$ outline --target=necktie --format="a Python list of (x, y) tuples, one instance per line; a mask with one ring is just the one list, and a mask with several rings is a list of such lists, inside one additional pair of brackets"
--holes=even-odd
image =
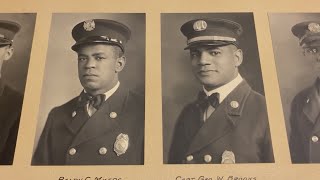
[(207, 120), (206, 119), (215, 111), (219, 104), (219, 93), (214, 93), (209, 96), (208, 96), (202, 91), (201, 91), (198, 96), (198, 100), (197, 104), (198, 106), (201, 110), (201, 118), (202, 122)]
[(80, 95), (79, 102), (79, 106), (83, 107), (87, 105), (88, 105), (87, 111), (90, 117), (91, 116), (101, 107), (101, 106), (105, 100), (105, 94), (100, 94), (93, 96), (87, 93), (84, 93), (84, 92)]
[(220, 97), (219, 93), (214, 93), (209, 96), (207, 96), (202, 90), (198, 95), (198, 99), (197, 104), (200, 108), (205, 109), (210, 105), (215, 108), (217, 108), (219, 104), (219, 97)]

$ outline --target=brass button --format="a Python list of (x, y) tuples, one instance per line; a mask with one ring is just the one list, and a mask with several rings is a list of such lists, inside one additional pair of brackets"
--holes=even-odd
[(117, 117), (117, 113), (116, 112), (112, 112), (108, 115), (111, 116), (109, 117), (113, 119)]
[(187, 162), (188, 161), (192, 161), (193, 160), (193, 156), (191, 155), (190, 155), (186, 157)]
[(312, 136), (312, 138), (311, 138), (313, 142), (318, 142), (319, 138), (316, 136)]
[(231, 107), (234, 108), (238, 108), (239, 107), (239, 103), (236, 101), (231, 101), (230, 104)]
[(69, 151), (69, 155), (75, 155), (76, 153), (76, 149), (75, 148), (71, 148)]
[(211, 162), (212, 160), (212, 156), (210, 155), (205, 155), (204, 157), (204, 161), (207, 163)]
[(103, 147), (102, 146), (99, 150), (99, 154), (101, 155), (105, 155), (107, 152), (107, 148)]

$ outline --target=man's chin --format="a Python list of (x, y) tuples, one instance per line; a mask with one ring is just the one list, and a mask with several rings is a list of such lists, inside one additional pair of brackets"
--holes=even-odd
[(213, 78), (198, 78), (198, 79), (202, 85), (207, 86), (213, 86), (213, 87), (218, 85), (219, 83), (216, 82), (211, 79)]
[(81, 85), (85, 88), (83, 89), (86, 89), (88, 91), (94, 91), (98, 89), (99, 89), (99, 88), (96, 83), (90, 82), (89, 83), (85, 83)]

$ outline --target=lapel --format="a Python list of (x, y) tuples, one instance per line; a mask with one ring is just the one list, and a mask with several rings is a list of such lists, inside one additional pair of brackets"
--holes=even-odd
[[(72, 143), (72, 146), (76, 146), (84, 142), (101, 135), (106, 133), (111, 132), (116, 129), (120, 129), (119, 122), (118, 122), (121, 118), (123, 107), (127, 98), (128, 91), (121, 85), (120, 85), (116, 92), (104, 102), (98, 111), (97, 111), (88, 119), (75, 137)], [(113, 112), (117, 113), (117, 117), (115, 118), (110, 118), (110, 113)]]
[[(206, 121), (191, 141), (190, 145), (187, 151), (187, 155), (197, 151), (214, 142), (232, 131), (236, 127), (237, 123), (239, 123), (243, 109), (245, 105), (246, 100), (251, 90), (250, 86), (249, 86), (244, 79), (223, 101)], [(238, 102), (238, 106), (239, 107), (235, 108), (231, 106), (231, 102)]]
[(318, 84), (317, 81), (319, 81), (318, 78), (316, 82), (311, 88), (306, 98), (303, 103), (304, 103), (303, 108), (303, 112), (309, 121), (313, 124), (315, 124), (320, 111), (320, 98), (317, 87), (315, 86)]

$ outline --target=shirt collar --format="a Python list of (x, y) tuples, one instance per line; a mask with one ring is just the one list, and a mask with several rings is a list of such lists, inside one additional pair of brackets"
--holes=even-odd
[[(108, 91), (104, 93), (105, 95), (105, 101), (114, 94), (119, 87), (120, 86), (120, 82), (118, 81), (116, 85)], [(84, 88), (84, 92), (87, 93), (85, 89)]]
[(207, 96), (209, 96), (214, 93), (219, 93), (219, 103), (220, 103), (229, 95), (231, 91), (237, 87), (243, 80), (243, 79), (239, 73), (238, 73), (237, 77), (233, 79), (233, 80), (226, 84), (222, 86), (217, 88), (210, 91), (207, 91), (203, 85), (203, 90)]

